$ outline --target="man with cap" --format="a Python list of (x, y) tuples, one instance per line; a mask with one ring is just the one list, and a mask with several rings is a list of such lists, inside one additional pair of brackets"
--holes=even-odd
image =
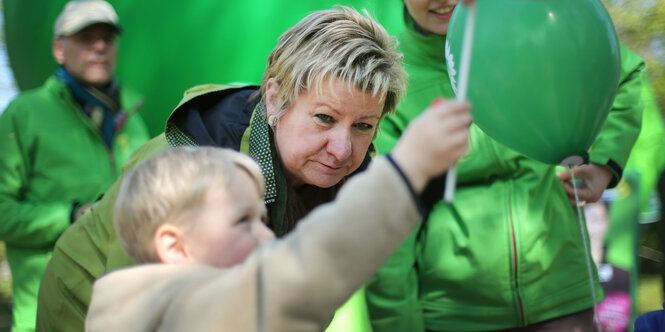
[(0, 240), (5, 241), (7, 257), (13, 278), (13, 331), (32, 331), (35, 327), (38, 287), (56, 240), (73, 221), (115, 181), (125, 160), (133, 150), (150, 139), (145, 125), (136, 112), (143, 104), (142, 98), (123, 89), (114, 78), (117, 49), (117, 38), (121, 31), (116, 13), (110, 4), (104, 1), (69, 1), (54, 24), (53, 55), (59, 65), (55, 73), (40, 87), (23, 93), (13, 100), (0, 116), (0, 220)]

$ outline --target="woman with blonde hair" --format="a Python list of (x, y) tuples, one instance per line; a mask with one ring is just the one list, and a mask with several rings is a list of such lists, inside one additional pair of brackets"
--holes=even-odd
[[(383, 116), (394, 109), (405, 89), (405, 73), (401, 66), (402, 55), (395, 48), (395, 42), (376, 21), (345, 6), (313, 12), (283, 34), (269, 57), (261, 86), (204, 85), (190, 89), (168, 119), (163, 133), (137, 150), (124, 167), (129, 170), (149, 157), (178, 146), (213, 146), (229, 148), (247, 154), (259, 164), (266, 184), (264, 198), (269, 218), (268, 225), (279, 237), (293, 229), (297, 221), (316, 206), (332, 200), (347, 178), (366, 168), (373, 150), (371, 143), (376, 135), (378, 124)], [(60, 238), (41, 284), (37, 320), (38, 329), (45, 328), (72, 331), (82, 330), (93, 281), (107, 271), (134, 263), (122, 251), (112, 223), (112, 207), (118, 191), (118, 182), (81, 218)]]

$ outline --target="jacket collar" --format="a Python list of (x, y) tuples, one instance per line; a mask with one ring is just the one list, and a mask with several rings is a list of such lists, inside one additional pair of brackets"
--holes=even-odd
[(404, 53), (405, 57), (404, 62), (406, 66), (416, 65), (419, 66), (425, 66), (447, 73), (445, 55), (445, 36), (433, 34), (424, 34), (422, 28), (418, 27), (415, 21), (404, 7), (404, 14), (405, 28), (400, 37), (400, 50)]
[(273, 162), (275, 157), (272, 152), (269, 127), (265, 115), (265, 104), (262, 99), (256, 106), (251, 117), (249, 129), (249, 136), (248, 153), (251, 158), (260, 165), (265, 181), (265, 192), (264, 199), (266, 204), (274, 202), (277, 196), (277, 189)]

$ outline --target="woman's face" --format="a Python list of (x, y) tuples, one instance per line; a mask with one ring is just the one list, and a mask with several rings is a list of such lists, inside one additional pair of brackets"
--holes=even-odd
[(454, 7), (458, 4), (459, 0), (404, 0), (404, 1), (409, 12), (418, 24), (421, 27), (432, 33), (440, 35), (444, 35), (447, 33), (448, 27)]
[[(372, 96), (371, 92), (366, 92), (354, 87), (350, 87), (343, 81), (335, 78), (329, 81), (325, 79), (318, 94), (315, 89), (300, 95), (281, 117), (273, 128), (275, 143), (291, 186), (309, 184), (324, 188), (334, 186), (360, 166), (373, 139), (380, 119), (384, 103), (379, 96)], [(272, 78), (268, 83), (266, 91), (267, 115), (275, 114), (277, 102), (276, 94), (280, 86)]]

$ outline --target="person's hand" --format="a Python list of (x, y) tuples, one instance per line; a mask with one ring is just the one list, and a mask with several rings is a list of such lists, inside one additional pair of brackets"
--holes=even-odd
[[(580, 166), (574, 168), (575, 179), (582, 179), (583, 184), (577, 186), (578, 192), (578, 197), (580, 201), (580, 206), (583, 206), (587, 203), (597, 202), (600, 198), (603, 192), (607, 187), (612, 179), (613, 175), (607, 168), (597, 164), (589, 164)], [(570, 200), (572, 206), (575, 207), (576, 205), (573, 186), (570, 182), (572, 178), (569, 170), (556, 172)]]
[(391, 154), (395, 161), (402, 169), (411, 182), (415, 190), (421, 191), (430, 179), (441, 174), (455, 164), (468, 150), (470, 133), (469, 128), (472, 121), (469, 103), (450, 100), (438, 99), (427, 109), (410, 123)]

